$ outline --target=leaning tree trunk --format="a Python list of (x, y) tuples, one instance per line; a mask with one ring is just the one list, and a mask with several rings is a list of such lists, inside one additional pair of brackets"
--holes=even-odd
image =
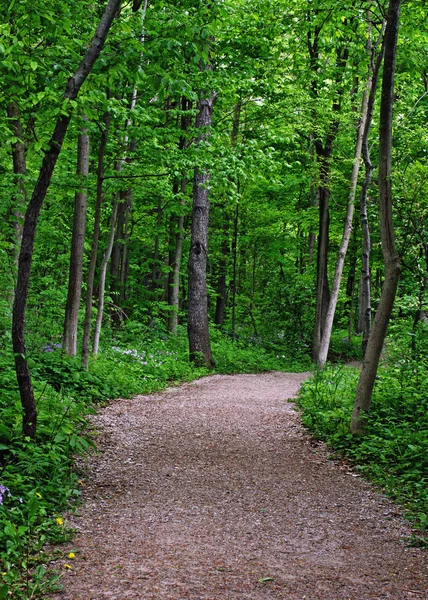
[[(71, 119), (72, 110), (68, 102), (69, 110), (64, 114), (60, 114), (56, 122), (55, 128), (44, 155), (40, 172), (25, 215), (21, 248), (19, 257), (17, 281), (13, 312), (12, 335), (13, 349), (15, 356), (15, 367), (23, 411), (23, 434), (31, 438), (35, 438), (37, 426), (37, 412), (30, 372), (26, 355), (25, 332), (25, 313), (29, 284), (35, 234), (39, 214), (50, 183), (59, 154)], [(64, 93), (64, 99), (69, 101), (75, 99), (101, 51), (114, 18), (120, 6), (121, 0), (109, 0), (92, 41), (83, 59), (75, 73), (68, 81)]]
[(66, 354), (75, 357), (77, 350), (78, 316), (80, 304), (82, 281), (83, 262), (87, 198), (87, 180), (89, 173), (90, 143), (87, 125), (83, 125), (78, 138), (77, 174), (82, 188), (75, 192), (74, 212), (69, 273), (68, 292), (66, 305), (63, 340), (63, 348)]
[(395, 239), (392, 216), (391, 162), (392, 158), (392, 123), (394, 96), (394, 76), (401, 0), (390, 0), (389, 5), (385, 37), (385, 51), (380, 110), (380, 130), (379, 177), (379, 206), (382, 249), (385, 266), (385, 278), (380, 300), (367, 346), (364, 362), (358, 383), (351, 423), (351, 431), (355, 436), (364, 433), (365, 421), (365, 416), (369, 410), (378, 366), (395, 298), (400, 272), (400, 263), (395, 244)]
[[(212, 356), (210, 344), (208, 320), (207, 291), (206, 278), (208, 243), (209, 202), (209, 185), (210, 175), (208, 169), (196, 167), (194, 173), (191, 242), (188, 266), (188, 331), (190, 360), (197, 364), (213, 368), (215, 364)], [(211, 128), (213, 107), (215, 96), (198, 101), (198, 112), (196, 122), (196, 127), (203, 130), (197, 141), (197, 145), (208, 138), (206, 129)]]
[(102, 259), (100, 270), (99, 292), (98, 297), (98, 307), (95, 326), (92, 353), (97, 356), (99, 349), (99, 343), (102, 325), (103, 313), (104, 308), (105, 288), (106, 276), (108, 264), (112, 252), (118, 209), (117, 196), (114, 201), (113, 206), (107, 247)]
[(369, 41), (368, 50), (370, 53), (370, 63), (368, 80), (363, 94), (360, 120), (358, 128), (357, 139), (355, 149), (353, 169), (351, 175), (347, 209), (341, 243), (339, 249), (329, 302), (321, 337), (317, 359), (318, 366), (322, 368), (326, 364), (332, 329), (340, 288), (341, 279), (346, 255), (352, 230), (356, 191), (361, 160), (361, 156), (363, 145), (367, 143), (372, 115), (374, 99), (374, 92), (372, 96), (372, 89), (376, 90), (376, 83), (374, 80), (374, 69), (372, 67), (371, 45)]

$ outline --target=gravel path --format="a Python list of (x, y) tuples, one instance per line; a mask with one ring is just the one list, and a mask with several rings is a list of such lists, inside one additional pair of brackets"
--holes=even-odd
[[(100, 453), (90, 461), (81, 517), (71, 519), (80, 531), (70, 547), (77, 557), (56, 563), (63, 568), (64, 590), (54, 597), (58, 600), (269, 600), (347, 600), (428, 598), (428, 552), (405, 547), (402, 538), (410, 532), (393, 505), (340, 463), (329, 460), (325, 446), (313, 442), (303, 430), (293, 404), (286, 400), (295, 396), (306, 374), (271, 373), (260, 375), (213, 376), (153, 395), (112, 402), (93, 419), (102, 432), (99, 441)], [(62, 566), (62, 562), (70, 563), (71, 571)]]

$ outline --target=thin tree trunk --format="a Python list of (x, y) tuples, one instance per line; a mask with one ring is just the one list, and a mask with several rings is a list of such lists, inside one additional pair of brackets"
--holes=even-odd
[[(372, 120), (379, 73), (383, 58), (383, 35), (385, 22), (382, 27), (381, 36), (376, 45), (372, 50), (371, 65), (372, 73), (372, 87), (370, 92), (368, 108), (368, 116), (363, 138), (362, 153), (365, 169), (365, 176), (362, 185), (360, 201), (360, 219), (362, 234), (362, 261), (359, 300), (358, 319), (358, 330), (363, 333), (362, 342), (362, 353), (364, 358), (371, 328), (371, 287), (370, 264), (370, 253), (371, 245), (367, 206), (368, 190), (372, 180), (373, 166), (370, 159), (369, 136)], [(381, 43), (381, 50), (375, 60), (374, 54), (379, 43)]]
[[(23, 434), (31, 438), (35, 438), (37, 426), (37, 413), (30, 373), (26, 356), (25, 331), (25, 313), (29, 284), (34, 241), (38, 217), (52, 177), (53, 173), (71, 118), (71, 107), (66, 114), (60, 114), (56, 122), (55, 128), (43, 158), (41, 169), (25, 215), (22, 240), (18, 266), (18, 273), (13, 312), (12, 336), (16, 373), (23, 410)], [(89, 74), (102, 49), (114, 18), (120, 6), (121, 0), (109, 0), (94, 37), (82, 61), (73, 76), (68, 80), (64, 94), (64, 100), (73, 100), (77, 97), (81, 87)]]
[(98, 300), (98, 307), (95, 326), (92, 353), (97, 356), (99, 349), (99, 343), (101, 331), (104, 306), (105, 288), (106, 275), (108, 264), (112, 251), (114, 241), (114, 237), (118, 208), (118, 202), (116, 197), (113, 204), (109, 235), (107, 248), (103, 256), (100, 271), (99, 291)]
[(368, 100), (373, 78), (370, 76), (366, 87), (363, 94), (361, 116), (360, 122), (358, 127), (357, 140), (355, 149), (353, 169), (351, 175), (347, 209), (341, 243), (339, 249), (333, 281), (331, 293), (321, 338), (317, 360), (318, 366), (322, 368), (326, 364), (334, 318), (339, 292), (344, 263), (352, 230), (355, 197), (361, 158), (361, 152), (363, 140), (363, 135), (366, 124), (368, 112)]
[(84, 328), (82, 346), (82, 364), (87, 370), (89, 361), (90, 347), (91, 329), (92, 307), (95, 273), (97, 260), (101, 218), (101, 209), (103, 198), (104, 162), (111, 116), (108, 112), (104, 116), (104, 127), (102, 130), (98, 154), (96, 200), (94, 222), (91, 251), (87, 280), (87, 285), (85, 301), (85, 309)]
[(63, 349), (68, 356), (76, 356), (77, 350), (78, 316), (80, 304), (82, 282), (83, 262), (87, 199), (87, 180), (89, 173), (90, 143), (87, 126), (83, 125), (78, 138), (78, 149), (77, 172), (82, 188), (75, 192), (74, 212), (70, 261), (68, 291), (65, 314), (63, 342)]
[[(180, 276), (180, 270), (182, 258), (182, 253), (184, 229), (184, 218), (183, 214), (178, 215), (177, 228), (175, 239), (175, 246), (173, 260), (171, 265), (172, 271), (171, 283), (169, 289), (169, 303), (171, 311), (169, 314), (168, 325), (169, 332), (174, 335), (177, 334), (179, 306)], [(184, 196), (186, 192), (187, 182), (184, 176), (181, 181), (181, 194)], [(183, 197), (180, 202), (180, 210), (183, 211), (184, 201)]]
[(216, 308), (214, 322), (217, 325), (222, 325), (224, 321), (227, 298), (227, 288), (226, 279), (228, 258), (230, 253), (228, 234), (229, 236), (229, 216), (224, 215), (223, 231), (222, 231), (221, 256), (219, 263), (219, 273), (217, 285), (217, 291)]
[[(224, 321), (225, 315), (228, 292), (227, 287), (227, 268), (230, 251), (229, 240), (229, 231), (230, 227), (229, 218), (224, 205), (223, 210), (224, 219), (223, 226), (223, 236), (221, 246), (221, 256), (219, 264), (219, 273), (217, 287), (217, 293), (215, 317), (214, 321), (216, 325), (222, 325)], [(242, 103), (240, 99), (235, 105), (233, 113), (233, 118), (231, 136), (231, 148), (234, 149), (237, 143), (239, 131)], [(233, 177), (229, 175), (229, 180), (233, 183)], [(239, 179), (237, 175), (238, 183), (239, 186)]]
[(232, 243), (232, 278), (233, 276), (232, 285), (232, 317), (231, 321), (232, 335), (232, 339), (235, 340), (236, 338), (236, 307), (237, 285), (237, 265), (238, 243), (239, 210), (239, 204), (237, 203), (235, 207), (234, 223)]
[(380, 358), (394, 302), (400, 274), (400, 262), (396, 249), (392, 213), (391, 167), (392, 157), (392, 124), (394, 97), (394, 79), (400, 8), (401, 0), (390, 0), (389, 5), (385, 37), (385, 52), (382, 85), (380, 112), (380, 121), (379, 188), (379, 201), (380, 223), (382, 250), (385, 264), (385, 278), (381, 296), (368, 343), (361, 373), (359, 378), (351, 422), (351, 432), (355, 435), (359, 435), (364, 432), (366, 416), (370, 408), (372, 394)]
[[(190, 360), (197, 364), (211, 368), (215, 366), (211, 351), (209, 333), (206, 277), (208, 248), (209, 196), (209, 186), (210, 175), (208, 169), (196, 167), (194, 173), (191, 242), (188, 266), (189, 279), (188, 284), (188, 331)], [(203, 130), (197, 141), (198, 145), (207, 139), (208, 134), (206, 130), (210, 129), (212, 122), (212, 114), (215, 94), (208, 98), (202, 99), (198, 103), (198, 112), (196, 122), (196, 127)], [(206, 69), (211, 69), (210, 64)]]
[(26, 166), (26, 150), (23, 138), (23, 131), (18, 104), (16, 102), (12, 102), (7, 105), (7, 114), (9, 119), (9, 123), (12, 133), (16, 139), (12, 144), (12, 150), (13, 170), (15, 177), (15, 184), (16, 188), (13, 199), (13, 206), (11, 212), (13, 219), (14, 234), (11, 240), (13, 248), (13, 260), (16, 267), (18, 266), (18, 261), (23, 229), (23, 213), (26, 202), (26, 188), (25, 184)]

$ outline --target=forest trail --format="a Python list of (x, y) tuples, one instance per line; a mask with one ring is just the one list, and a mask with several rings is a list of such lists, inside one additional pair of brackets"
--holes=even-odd
[(404, 546), (403, 537), (410, 533), (394, 505), (341, 463), (330, 461), (324, 445), (313, 442), (303, 429), (290, 398), (294, 397), (306, 374), (271, 373), (258, 375), (212, 376), (159, 393), (113, 402), (93, 419), (101, 431), (98, 455), (91, 458), (84, 487), (85, 503), (78, 518), (70, 517), (79, 532), (67, 550), (76, 552), (76, 558), (57, 561), (56, 568), (62, 568), (64, 590), (53, 597), (59, 600), (304, 600), (351, 600), (428, 598), (428, 552)]

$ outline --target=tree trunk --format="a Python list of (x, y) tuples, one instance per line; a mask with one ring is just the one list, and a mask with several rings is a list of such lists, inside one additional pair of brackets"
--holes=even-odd
[(361, 158), (361, 152), (363, 140), (363, 134), (365, 129), (368, 113), (368, 100), (373, 78), (370, 76), (363, 94), (360, 124), (359, 122), (354, 158), (354, 162), (351, 175), (347, 209), (341, 243), (339, 249), (333, 281), (330, 299), (324, 323), (317, 359), (317, 363), (320, 368), (324, 367), (326, 363), (337, 302), (339, 294), (340, 286), (344, 263), (352, 230), (355, 197)]
[(114, 236), (116, 224), (118, 208), (118, 200), (115, 198), (113, 205), (108, 242), (107, 248), (103, 256), (100, 271), (99, 291), (98, 300), (98, 306), (92, 351), (94, 355), (98, 354), (104, 307), (105, 287), (106, 276), (108, 264), (112, 251), (114, 240)]
[[(35, 233), (39, 214), (51, 180), (52, 176), (71, 118), (71, 107), (66, 114), (60, 114), (56, 122), (55, 128), (44, 155), (40, 172), (25, 215), (21, 248), (18, 266), (18, 273), (13, 312), (12, 336), (16, 373), (23, 410), (23, 434), (31, 438), (35, 438), (37, 425), (37, 413), (30, 373), (26, 355), (25, 332), (25, 311), (28, 292)], [(82, 85), (86, 79), (101, 51), (114, 18), (120, 6), (120, 0), (109, 0), (94, 37), (82, 61), (73, 76), (68, 80), (64, 94), (64, 100), (72, 100), (76, 98)]]
[(83, 126), (78, 137), (78, 149), (77, 172), (82, 188), (75, 193), (74, 213), (71, 246), (68, 291), (66, 306), (63, 341), (63, 349), (68, 356), (76, 356), (77, 350), (78, 315), (79, 311), (81, 294), (86, 216), (87, 194), (87, 180), (89, 173), (90, 143), (87, 126)]
[(223, 235), (221, 245), (221, 257), (219, 263), (219, 273), (217, 285), (217, 291), (216, 308), (214, 322), (217, 325), (222, 325), (224, 321), (227, 298), (227, 288), (226, 279), (228, 258), (230, 253), (229, 244), (229, 219), (227, 215), (224, 215), (223, 231), (222, 232)]
[(16, 190), (14, 194), (12, 208), (10, 213), (13, 219), (14, 234), (11, 240), (13, 248), (13, 260), (17, 268), (23, 229), (23, 213), (26, 202), (26, 188), (25, 184), (26, 166), (26, 150), (23, 138), (23, 132), (19, 108), (17, 102), (12, 102), (7, 105), (7, 113), (12, 134), (16, 137), (16, 141), (12, 143), (12, 150), (13, 170), (15, 177)]
[[(368, 190), (372, 179), (373, 165), (370, 158), (369, 136), (372, 120), (378, 80), (379, 72), (383, 58), (384, 49), (383, 44), (383, 38), (384, 24), (377, 44), (372, 50), (371, 66), (372, 72), (372, 87), (370, 93), (368, 107), (368, 116), (363, 138), (362, 153), (365, 169), (365, 176), (362, 185), (360, 201), (360, 218), (362, 234), (362, 261), (359, 300), (358, 319), (358, 331), (363, 333), (362, 342), (362, 353), (364, 358), (371, 328), (371, 288), (370, 265), (370, 253), (371, 245), (367, 206)], [(379, 43), (381, 43), (381, 49), (375, 61), (374, 54)]]
[(392, 148), (392, 123), (394, 96), (394, 79), (400, 8), (401, 0), (390, 0), (389, 5), (385, 37), (385, 51), (380, 110), (380, 121), (379, 186), (379, 206), (382, 249), (385, 266), (385, 278), (380, 300), (367, 346), (364, 362), (358, 383), (351, 423), (351, 431), (355, 436), (364, 433), (365, 421), (365, 416), (369, 410), (378, 366), (395, 298), (400, 272), (400, 261), (396, 250), (392, 214), (391, 166)]
[(101, 209), (103, 198), (104, 158), (107, 144), (108, 134), (111, 118), (110, 113), (104, 114), (104, 127), (101, 134), (100, 144), (98, 154), (96, 197), (96, 201), (92, 242), (91, 253), (88, 271), (86, 296), (85, 301), (85, 309), (84, 328), (82, 346), (82, 364), (87, 370), (89, 361), (91, 329), (92, 307), (94, 283), (97, 259), (101, 217)]
[[(208, 169), (196, 167), (194, 173), (191, 242), (188, 266), (188, 329), (190, 360), (199, 365), (204, 365), (212, 369), (215, 365), (211, 351), (209, 335), (206, 276), (208, 245), (209, 199), (209, 186), (210, 175)], [(198, 145), (207, 139), (208, 134), (206, 130), (210, 128), (212, 123), (212, 114), (215, 96), (198, 101), (198, 112), (196, 122), (196, 127), (203, 130), (197, 141)]]
[[(182, 213), (178, 217), (176, 234), (175, 235), (175, 247), (171, 267), (172, 268), (171, 281), (169, 289), (169, 304), (171, 311), (168, 320), (168, 329), (171, 334), (175, 335), (177, 332), (178, 321), (179, 303), (180, 279), (180, 270), (182, 258), (182, 253), (184, 229), (184, 217)], [(187, 182), (184, 176), (181, 181), (181, 193), (183, 197), (186, 193)], [(180, 209), (183, 210), (184, 203), (184, 199), (182, 198), (180, 202)]]

